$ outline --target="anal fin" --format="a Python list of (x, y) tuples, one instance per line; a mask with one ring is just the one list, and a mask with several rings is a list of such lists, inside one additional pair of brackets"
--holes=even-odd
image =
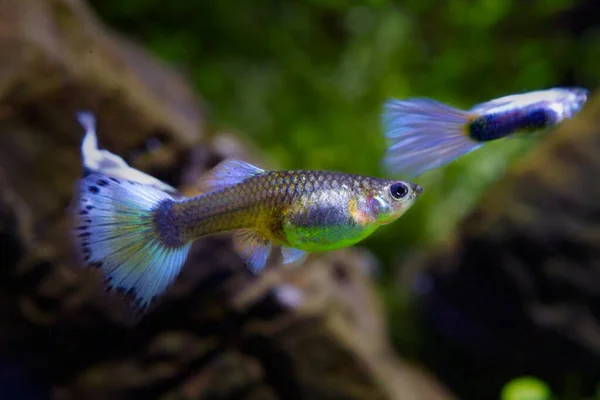
[(233, 238), (235, 251), (243, 258), (251, 272), (258, 273), (265, 267), (272, 248), (271, 242), (261, 234), (255, 231), (248, 229), (242, 229), (234, 232), (234, 236)]

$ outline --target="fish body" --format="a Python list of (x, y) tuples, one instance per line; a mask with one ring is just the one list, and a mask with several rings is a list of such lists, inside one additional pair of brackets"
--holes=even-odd
[[(178, 240), (183, 242), (219, 232), (242, 229), (254, 229), (273, 244), (298, 248), (312, 252), (332, 250), (352, 245), (366, 237), (391, 214), (396, 217), (407, 208), (395, 209), (389, 187), (398, 182), (363, 176), (323, 171), (261, 171), (248, 164), (232, 160), (218, 167), (216, 172), (224, 175), (222, 170), (241, 168), (249, 172), (248, 178), (231, 186), (219, 187), (221, 181), (213, 180), (217, 185), (209, 193), (181, 201), (164, 202), (164, 210), (172, 214), (176, 223), (170, 227), (176, 227)], [(403, 183), (412, 194), (400, 204), (405, 205), (420, 191), (416, 186)]]
[(75, 235), (82, 263), (102, 269), (107, 276), (111, 286), (133, 291), (139, 306), (144, 309), (155, 296), (163, 292), (178, 274), (185, 261), (192, 242), (199, 238), (224, 232), (234, 232), (234, 247), (253, 272), (259, 272), (265, 265), (273, 245), (281, 246), (284, 265), (300, 260), (309, 253), (327, 251), (350, 246), (367, 237), (379, 227), (400, 217), (419, 198), (422, 188), (414, 183), (326, 171), (266, 171), (242, 161), (226, 160), (214, 168), (203, 180), (203, 194), (189, 198), (174, 196), (159, 185), (127, 179), (121, 173), (93, 171), (78, 182), (74, 203)]
[(461, 110), (431, 99), (423, 98), (415, 98), (403, 100), (389, 100), (384, 104), (383, 121), (384, 129), (388, 144), (384, 161), (385, 168), (393, 173), (414, 177), (434, 168), (445, 165), (463, 155), (479, 148), (487, 142), (507, 137), (518, 133), (534, 132), (553, 127), (566, 119), (572, 118), (586, 103), (589, 92), (584, 88), (555, 88), (507, 96), (475, 105), (470, 110)]

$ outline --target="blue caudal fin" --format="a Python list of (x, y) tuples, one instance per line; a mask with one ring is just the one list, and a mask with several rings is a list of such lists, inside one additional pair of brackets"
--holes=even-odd
[(123, 158), (106, 150), (98, 148), (98, 142), (96, 132), (96, 120), (94, 114), (88, 111), (81, 111), (75, 114), (77, 119), (86, 132), (81, 147), (81, 152), (83, 165), (88, 173), (98, 173), (117, 178), (134, 181), (155, 187), (168, 193), (177, 194), (177, 190), (169, 185), (143, 172), (129, 166)]
[(187, 257), (191, 242), (178, 247), (165, 245), (158, 236), (153, 217), (153, 211), (161, 202), (171, 200), (170, 195), (154, 187), (123, 179), (96, 173), (92, 173), (77, 182), (73, 205), (74, 231), (75, 240), (81, 263), (86, 266), (99, 268), (103, 272), (112, 288), (118, 288), (132, 292), (139, 307), (144, 310), (151, 302), (154, 297), (162, 294), (179, 273)]
[(472, 117), (472, 113), (454, 108), (437, 101), (425, 98), (414, 98), (405, 100), (390, 100), (385, 103), (382, 118), (384, 133), (388, 143), (383, 163), (385, 168), (388, 172), (413, 178), (431, 169), (442, 166), (469, 152), (479, 148), (481, 144), (470, 139), (467, 134), (467, 125)]

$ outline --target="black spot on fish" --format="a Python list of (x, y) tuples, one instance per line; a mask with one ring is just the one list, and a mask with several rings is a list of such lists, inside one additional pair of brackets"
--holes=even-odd
[(88, 205), (84, 208), (86, 208), (86, 210), (92, 210), (94, 207), (92, 205)]
[(84, 259), (83, 257), (84, 262), (88, 263), (90, 261), (91, 255), (89, 252), (86, 254), (84, 254)]
[(88, 188), (89, 192), (91, 192), (93, 194), (98, 194), (99, 192), (99, 188), (96, 186), (89, 186)]
[(484, 142), (499, 139), (510, 135), (520, 131), (527, 131), (531, 132), (548, 127), (554, 123), (553, 112), (549, 109), (542, 107), (537, 106), (528, 108), (486, 115), (482, 115), (474, 119), (469, 123), (468, 128), (469, 135), (472, 139), (480, 142)]
[(92, 234), (89, 232), (82, 232), (77, 235), (78, 238), (83, 238), (88, 237)]
[(92, 263), (90, 263), (90, 267), (98, 269), (102, 267), (103, 265), (102, 261), (96, 261)]
[(79, 213), (79, 215), (88, 215), (88, 211), (84, 210), (80, 210)]
[(530, 131), (534, 131), (545, 128), (553, 124), (552, 116), (547, 110), (539, 108), (529, 111), (523, 118), (523, 128)]
[(118, 181), (118, 179), (113, 177), (109, 177), (109, 181), (110, 180), (118, 184), (120, 184), (121, 183), (119, 179)]
[(76, 230), (78, 231), (82, 231), (87, 230), (88, 226), (86, 225), (81, 225), (77, 227)]
[(98, 179), (96, 182), (97, 185), (102, 186), (107, 186), (109, 184), (107, 180), (103, 179)]

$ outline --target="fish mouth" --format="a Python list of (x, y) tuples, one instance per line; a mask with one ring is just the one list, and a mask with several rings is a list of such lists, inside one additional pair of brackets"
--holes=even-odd
[(412, 186), (413, 191), (417, 194), (415, 195), (418, 196), (422, 194), (423, 190), (423, 189), (420, 185), (413, 183)]
[(582, 104), (586, 102), (588, 98), (589, 94), (589, 91), (584, 89), (578, 93), (578, 98), (579, 100)]
[(572, 93), (574, 94), (577, 100), (575, 100), (581, 104), (582, 104), (586, 102), (589, 96), (590, 92), (588, 89), (583, 88), (579, 87), (574, 87), (576, 88), (571, 88)]

